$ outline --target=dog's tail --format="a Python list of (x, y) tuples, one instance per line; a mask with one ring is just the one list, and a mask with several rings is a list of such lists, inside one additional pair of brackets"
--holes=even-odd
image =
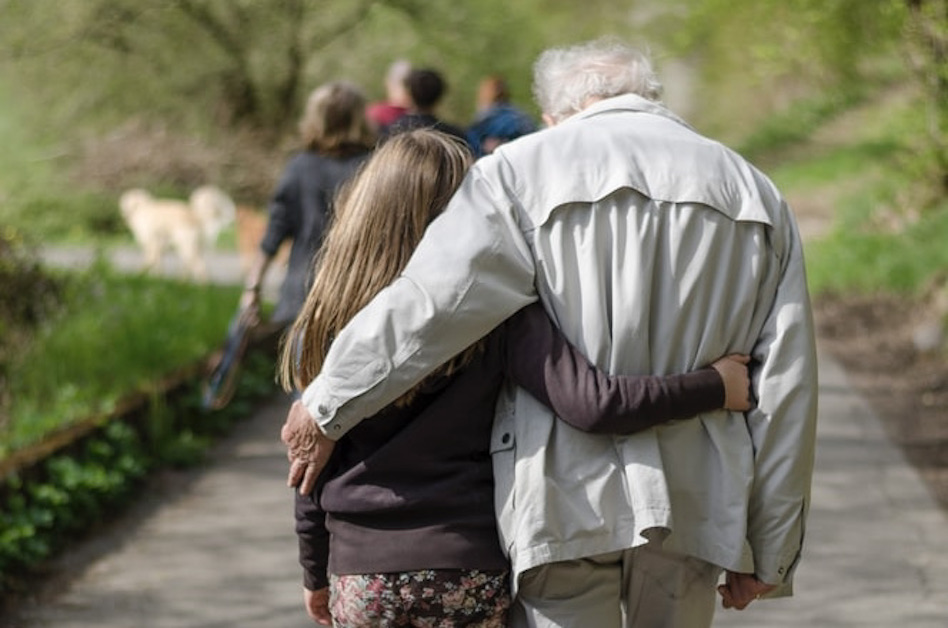
[(204, 185), (194, 190), (189, 199), (189, 204), (202, 225), (202, 229), (205, 240), (208, 245), (214, 245), (221, 231), (234, 222), (236, 215), (236, 208), (232, 199), (218, 187), (211, 185)]

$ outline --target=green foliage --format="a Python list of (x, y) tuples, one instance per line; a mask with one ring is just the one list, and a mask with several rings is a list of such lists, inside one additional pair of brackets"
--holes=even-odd
[(69, 277), (63, 311), (56, 317), (47, 321), (28, 350), (19, 355), (12, 366), (8, 384), (11, 397), (10, 424), (1, 441), (0, 452), (33, 442), (52, 429), (79, 417), (109, 411), (118, 400), (135, 391), (147, 390), (151, 383), (208, 355), (223, 338), (238, 295), (236, 288), (193, 284), (139, 275), (119, 275), (101, 263), (87, 272)]
[(9, 413), (11, 398), (8, 382), (12, 368), (17, 361), (16, 357), (29, 345), (41, 320), (56, 310), (61, 296), (61, 283), (44, 271), (21, 235), (13, 227), (0, 227), (0, 433), (6, 428), (9, 422)]
[(204, 451), (210, 443), (210, 438), (195, 433), (189, 424), (178, 416), (178, 412), (182, 412), (188, 416), (197, 416), (196, 408), (187, 404), (187, 394), (181, 399), (176, 399), (174, 407), (169, 406), (168, 401), (164, 395), (155, 393), (150, 396), (147, 416), (145, 420), (144, 430), (152, 452), (168, 466), (183, 468), (197, 463), (202, 459)]
[(787, 149), (807, 139), (819, 128), (835, 116), (859, 103), (863, 97), (859, 91), (854, 89), (836, 91), (810, 98), (799, 100), (782, 112), (772, 115), (754, 129), (742, 142), (739, 151), (748, 158), (756, 161), (776, 152)]
[(912, 166), (917, 160), (916, 134), (913, 130), (919, 123), (919, 102), (898, 92), (886, 90), (876, 101), (861, 104), (858, 110), (846, 112), (845, 119), (831, 121), (827, 126), (818, 128), (805, 145), (777, 154), (772, 178), (787, 195), (814, 195), (833, 210), (833, 227), (828, 236), (808, 243), (806, 251), (809, 285), (815, 297), (827, 293), (865, 293), (884, 292), (904, 294), (909, 297), (925, 287), (931, 278), (948, 266), (948, 204), (943, 203), (928, 210), (919, 198), (919, 190), (925, 188), (924, 180)]
[(694, 92), (701, 95), (701, 104), (695, 110), (696, 124), (736, 143), (745, 142), (744, 133), (772, 115), (790, 109), (799, 99), (808, 100), (826, 94), (825, 105), (840, 95), (847, 96), (866, 81), (877, 81), (883, 77), (905, 73), (899, 50), (905, 17), (901, 0), (884, 0), (869, 2), (861, 0), (686, 0), (675, 13), (669, 12), (657, 27), (668, 34), (666, 45), (672, 56), (686, 59), (696, 67)]
[(331, 0), (314, 4), (300, 0), (280, 1), (181, 0), (171, 3), (142, 3), (135, 0), (93, 0), (65, 5), (54, 0), (12, 2), (0, 27), (0, 58), (33, 95), (48, 105), (44, 118), (117, 121), (130, 115), (145, 115), (195, 128), (217, 125), (248, 125), (264, 131), (291, 131), (307, 91), (317, 84), (339, 78), (355, 79), (381, 98), (381, 76), (395, 57), (440, 66), (460, 93), (472, 100), (473, 86), (465, 87), (473, 74), (486, 71), (509, 71), (521, 75), (538, 46), (534, 13), (498, 0), (449, 4), (403, 0)]
[(65, 242), (83, 242), (128, 239), (128, 230), (121, 218), (115, 198), (97, 191), (78, 191), (70, 194), (58, 193), (54, 190), (38, 192), (34, 195), (20, 197), (6, 204), (0, 212), (3, 221), (13, 227), (50, 241)]
[(150, 465), (149, 456), (138, 433), (125, 423), (116, 421), (107, 425), (97, 436), (84, 442), (75, 453), (56, 455), (44, 461), (40, 480), (36, 481), (18, 476), (6, 478), (0, 498), (0, 572), (0, 593), (10, 585), (13, 576), (49, 557), (79, 532), (101, 519), (110, 507), (127, 498), (136, 484), (146, 473)]
[(198, 410), (199, 388), (194, 382), (166, 397), (156, 395), (144, 417), (117, 417), (71, 448), (46, 459), (39, 468), (2, 478), (0, 486), (0, 596), (29, 586), (27, 578), (35, 568), (99, 522), (112, 515), (130, 502), (150, 471), (163, 467), (187, 467), (200, 463), (213, 437), (225, 432), (252, 407), (254, 402), (275, 392), (272, 358), (251, 351), (247, 365), (242, 371), (235, 402), (223, 410), (209, 415)]
[(948, 0), (913, 0), (908, 2), (907, 55), (911, 67), (925, 91), (929, 105), (925, 116), (927, 124), (926, 144), (923, 148), (926, 159), (931, 166), (931, 179), (938, 197), (948, 192)]
[(14, 329), (37, 326), (41, 318), (53, 311), (57, 305), (61, 283), (45, 272), (26, 241), (16, 229), (8, 226), (0, 231), (0, 325), (0, 329)]
[(897, 232), (869, 228), (857, 222), (857, 216), (870, 223), (867, 219), (877, 207), (878, 198), (870, 197), (853, 199), (847, 208), (850, 218), (838, 227), (829, 238), (810, 244), (807, 250), (810, 286), (816, 295), (826, 292), (866, 294), (881, 292), (903, 294), (909, 297), (916, 295), (932, 276), (948, 267), (948, 204), (922, 214), (917, 222)]
[(683, 4), (687, 8), (677, 13), (679, 29), (669, 29), (678, 50), (700, 53), (709, 62), (708, 69), (713, 76), (719, 77), (724, 73), (744, 70), (744, 77), (757, 79), (771, 75), (775, 81), (794, 80), (819, 81), (826, 85), (851, 84), (862, 79), (872, 69), (867, 66), (898, 43), (907, 16), (903, 0), (883, 0), (868, 2), (861, 0), (686, 0)]
[(779, 188), (788, 190), (804, 188), (813, 189), (849, 181), (858, 181), (869, 176), (876, 176), (883, 168), (891, 167), (904, 148), (896, 140), (890, 139), (857, 140), (850, 144), (838, 147), (821, 156), (809, 156), (803, 160), (782, 163), (772, 175)]

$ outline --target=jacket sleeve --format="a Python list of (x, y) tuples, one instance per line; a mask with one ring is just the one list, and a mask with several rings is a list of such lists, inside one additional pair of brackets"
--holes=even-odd
[(295, 514), (299, 553), (299, 562), (303, 569), (303, 581), (305, 588), (314, 591), (328, 586), (328, 573), (329, 535), (325, 523), (325, 514), (321, 509), (313, 495), (300, 495), (298, 490), (295, 495)]
[(517, 208), (494, 178), (482, 176), (482, 164), (491, 158), (483, 158), (473, 167), (443, 213), (431, 223), (402, 275), (380, 293), (350, 321), (334, 340), (318, 377), (303, 391), (302, 402), (330, 439), (338, 439), (365, 417), (373, 415), (415, 385), (432, 370), (486, 334), (525, 305), (536, 300), (534, 261), (519, 225)]
[(566, 340), (538, 302), (521, 309), (505, 325), (507, 376), (553, 410), (558, 417), (580, 430), (597, 433), (631, 434), (671, 420), (690, 418), (722, 407), (725, 399), (724, 383), (717, 371), (710, 367), (682, 375), (656, 376), (612, 376), (599, 369)]
[(779, 585), (772, 597), (792, 594), (792, 578), (801, 554), (808, 511), (815, 450), (818, 387), (815, 336), (806, 282), (802, 245), (794, 223), (788, 218), (773, 234), (780, 273), (775, 299), (751, 355), (759, 365), (753, 383), (758, 399), (757, 407), (747, 414), (747, 422), (755, 452), (755, 473), (750, 495), (747, 534), (754, 556), (756, 576), (765, 582)]
[(297, 158), (293, 158), (288, 164), (271, 198), (268, 209), (268, 220), (266, 230), (260, 242), (260, 249), (270, 258), (276, 254), (281, 244), (299, 230), (298, 217), (294, 215), (295, 208), (300, 207), (298, 172)]

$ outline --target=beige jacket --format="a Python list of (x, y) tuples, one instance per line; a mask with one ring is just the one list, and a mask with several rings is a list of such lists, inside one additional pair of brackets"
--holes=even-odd
[(477, 162), (447, 209), (432, 225), (402, 276), (370, 303), (336, 339), (321, 374), (304, 392), (303, 401), (333, 439), (399, 396), (433, 368), (538, 297), (567, 337), (609, 373), (673, 373), (696, 369), (729, 352), (751, 352), (757, 409), (745, 414), (720, 411), (623, 438), (586, 434), (569, 427), (521, 389), (509, 388), (500, 400), (493, 438), (497, 506), (501, 535), (516, 574), (539, 564), (599, 554), (645, 543), (644, 531), (657, 528), (668, 534), (666, 546), (733, 570), (756, 573), (765, 582), (783, 585), (775, 595), (788, 594), (803, 542), (814, 455), (817, 379), (814, 339), (801, 244), (792, 213), (770, 180), (733, 152), (697, 133), (663, 107), (631, 94), (601, 101), (557, 126), (510, 143)]

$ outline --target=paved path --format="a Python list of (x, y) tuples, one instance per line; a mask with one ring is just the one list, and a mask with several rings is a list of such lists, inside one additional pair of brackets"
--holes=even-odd
[[(85, 566), (76, 579), (55, 596), (24, 608), (20, 620), (0, 619), (0, 628), (133, 628), (302, 627), (311, 625), (302, 609), (289, 490), (284, 487), (286, 463), (278, 432), (289, 403), (281, 397), (265, 405), (216, 450), (208, 465), (171, 489), (150, 496), (117, 526), (67, 559)], [(793, 598), (757, 602), (744, 612), (718, 611), (714, 627), (909, 628), (948, 628), (948, 519), (898, 449), (889, 442), (871, 408), (850, 387), (840, 366), (825, 354), (821, 356), (819, 439), (808, 539)]]
[(872, 409), (849, 386), (842, 368), (825, 354), (820, 356), (820, 412), (816, 469), (804, 557), (796, 576), (794, 598), (756, 602), (743, 612), (719, 611), (714, 627), (759, 627), (948, 628), (948, 516), (936, 503), (916, 472), (908, 465), (900, 450), (890, 443)]
[[(152, 505), (128, 517), (133, 521), (118, 526), (122, 531), (60, 596), (26, 609), (18, 623), (0, 623), (3, 628), (131, 628), (303, 627), (309, 625), (301, 606), (289, 491), (283, 487), (287, 463), (277, 434), (289, 403), (280, 397), (265, 405), (216, 450), (209, 464), (180, 489), (152, 499)], [(755, 603), (746, 612), (718, 611), (715, 628), (750, 626), (761, 627), (945, 628), (948, 624), (948, 520), (898, 449), (891, 445), (868, 405), (850, 389), (841, 368), (825, 355), (821, 356), (821, 412), (818, 455), (807, 547), (793, 598)]]
[(303, 610), (300, 575), (296, 562), (296, 543), (293, 527), (291, 489), (285, 488), (286, 456), (278, 434), (289, 405), (282, 396), (265, 405), (214, 450), (205, 468), (158, 486), (156, 494), (143, 496), (143, 504), (123, 517), (96, 539), (63, 558), (65, 562), (82, 567), (77, 578), (49, 600), (22, 608), (20, 620), (0, 621), (1, 628), (219, 628), (293, 628), (311, 625)]

